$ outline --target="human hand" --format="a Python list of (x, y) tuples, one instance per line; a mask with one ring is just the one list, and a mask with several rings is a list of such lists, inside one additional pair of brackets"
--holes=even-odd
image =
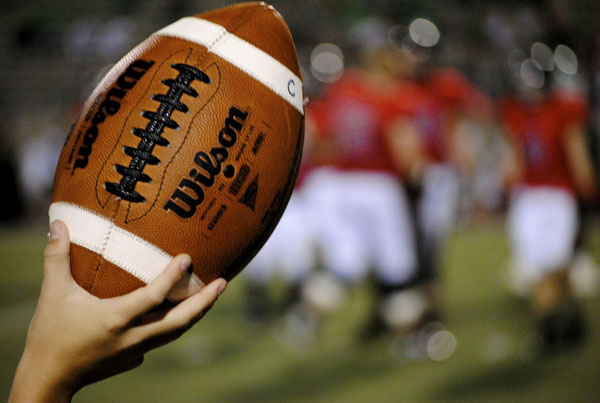
[(216, 279), (200, 291), (175, 305), (165, 304), (167, 295), (191, 264), (191, 258), (186, 255), (176, 256), (153, 282), (126, 295), (108, 299), (100, 299), (88, 293), (75, 282), (70, 272), (70, 242), (67, 226), (58, 220), (50, 225), (50, 239), (44, 254), (44, 278), (37, 307), (29, 327), (24, 351), (16, 371), (9, 402), (68, 402), (75, 393), (84, 386), (134, 368), (142, 364), (145, 353), (176, 339), (203, 317), (227, 286), (224, 279)]

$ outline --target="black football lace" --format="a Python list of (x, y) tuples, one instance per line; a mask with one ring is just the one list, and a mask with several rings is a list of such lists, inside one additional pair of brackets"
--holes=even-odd
[(183, 94), (195, 97), (199, 95), (190, 85), (195, 79), (205, 83), (210, 83), (209, 77), (202, 71), (192, 66), (184, 64), (174, 64), (170, 66), (179, 72), (178, 76), (174, 79), (166, 79), (161, 82), (170, 88), (166, 94), (152, 94), (152, 99), (158, 101), (160, 105), (156, 112), (148, 111), (143, 111), (142, 116), (150, 121), (144, 129), (138, 128), (132, 128), (133, 134), (140, 138), (137, 148), (123, 146), (124, 153), (132, 158), (129, 166), (115, 164), (115, 169), (122, 177), (119, 183), (106, 182), (105, 187), (107, 191), (125, 200), (132, 202), (144, 202), (145, 198), (135, 190), (136, 184), (139, 182), (150, 183), (153, 179), (143, 172), (145, 165), (157, 165), (162, 162), (151, 153), (155, 146), (169, 147), (169, 140), (161, 136), (165, 128), (178, 129), (180, 125), (171, 118), (172, 111), (176, 110), (187, 113), (189, 108), (180, 100)]

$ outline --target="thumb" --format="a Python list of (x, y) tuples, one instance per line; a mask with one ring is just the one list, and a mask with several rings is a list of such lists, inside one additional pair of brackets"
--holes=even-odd
[(70, 266), (70, 240), (67, 226), (61, 221), (52, 221), (50, 225), (49, 241), (44, 252), (44, 276), (45, 280), (56, 280), (63, 281), (71, 279)]

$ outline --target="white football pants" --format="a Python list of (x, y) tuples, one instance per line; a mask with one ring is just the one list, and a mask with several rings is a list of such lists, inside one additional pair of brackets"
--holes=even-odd
[(575, 239), (578, 225), (576, 200), (572, 194), (560, 188), (546, 187), (525, 187), (515, 192), (511, 199), (508, 219), (510, 240), (516, 269), (520, 271), (519, 276), (528, 283), (536, 282), (547, 274), (566, 267), (570, 264), (573, 257)]
[(306, 180), (304, 189), (309, 203), (318, 236), (321, 255), (325, 267), (337, 276), (348, 282), (355, 283), (364, 279), (371, 267), (382, 284), (395, 285), (403, 283), (413, 276), (416, 270), (416, 256), (414, 234), (408, 204), (404, 190), (395, 176), (381, 172), (363, 171), (346, 171), (329, 168), (319, 168), (312, 172)]

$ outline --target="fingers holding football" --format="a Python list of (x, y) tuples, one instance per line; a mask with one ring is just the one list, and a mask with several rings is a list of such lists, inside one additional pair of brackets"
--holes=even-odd
[(191, 259), (189, 255), (181, 254), (172, 259), (166, 267), (155, 279), (145, 286), (123, 296), (116, 298), (124, 313), (133, 319), (146, 313), (160, 305), (164, 302), (168, 294), (182, 277), (191, 264)]
[(70, 271), (70, 245), (69, 232), (67, 227), (62, 221), (56, 220), (50, 224), (49, 241), (43, 253), (44, 263), (44, 276), (46, 280), (53, 284), (57, 281), (68, 281), (72, 279)]
[(154, 320), (148, 320), (136, 327), (131, 328), (129, 332), (129, 344), (139, 351), (146, 352), (176, 339), (189, 329), (205, 315), (212, 307), (218, 298), (225, 290), (227, 283), (224, 279), (220, 278), (210, 283), (199, 292), (182, 301), (177, 305), (165, 311), (153, 313)]
[[(224, 279), (217, 279), (193, 295), (173, 306), (157, 310), (167, 299), (170, 292), (176, 287), (191, 265), (191, 257), (186, 254), (181, 254), (172, 259), (162, 272), (149, 284), (130, 293), (116, 298), (102, 300), (85, 293), (73, 293), (73, 298), (82, 299), (76, 304), (79, 306), (86, 305), (91, 309), (98, 312), (103, 319), (97, 322), (105, 325), (106, 341), (114, 346), (113, 352), (107, 352), (109, 356), (116, 351), (125, 351), (129, 350), (129, 354), (138, 355), (164, 344), (178, 337), (196, 323), (211, 307), (225, 288), (227, 283)], [(50, 227), (50, 239), (44, 255), (45, 279), (43, 288), (56, 290), (56, 285), (64, 284), (68, 281), (75, 284), (70, 272), (70, 240), (67, 226), (59, 221), (54, 221)], [(63, 304), (66, 294), (60, 290), (57, 292), (47, 293), (50, 302)], [(72, 310), (62, 310), (64, 314)]]
[(166, 331), (173, 329), (181, 329), (185, 330), (192, 326), (206, 314), (212, 307), (218, 298), (225, 290), (227, 283), (224, 279), (220, 278), (210, 283), (199, 292), (191, 296), (169, 311), (162, 323), (158, 326), (159, 330), (163, 326)]

